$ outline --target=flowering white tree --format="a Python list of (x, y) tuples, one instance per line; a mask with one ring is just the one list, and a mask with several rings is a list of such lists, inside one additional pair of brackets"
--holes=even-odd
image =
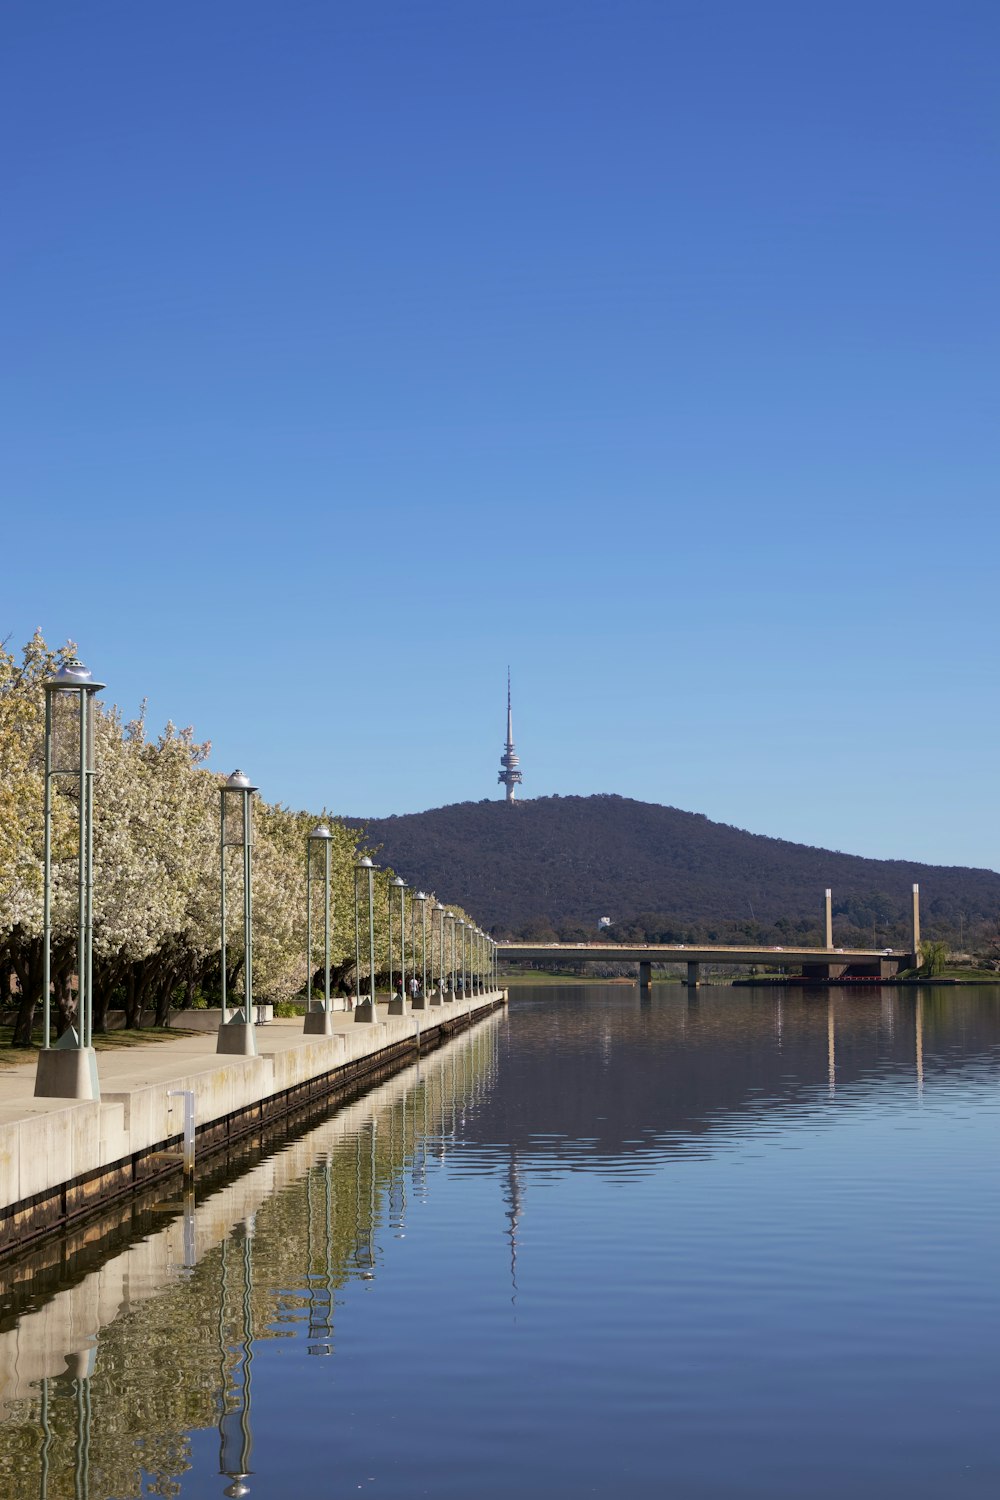
[[(220, 777), (204, 767), (211, 746), (169, 724), (157, 738), (147, 737), (144, 707), (133, 720), (98, 702), (96, 721), (96, 780), (94, 802), (94, 928), (95, 1030), (105, 1029), (109, 1007), (123, 1007), (127, 1025), (140, 1025), (143, 1011), (151, 1008), (162, 1025), (174, 1004), (192, 1003), (198, 993), (217, 998), (221, 985), (219, 833)], [(20, 990), (14, 1042), (28, 1046), (42, 987), (42, 883), (44, 784), (44, 680), (76, 654), (73, 644), (53, 652), (37, 632), (18, 660), (0, 647), (0, 982), (5, 1000), (14, 974)], [(254, 798), (254, 991), (259, 998), (281, 1001), (306, 991), (320, 959), (316, 949), (310, 976), (306, 952), (306, 844), (319, 817)], [(72, 1019), (77, 937), (77, 777), (60, 778), (53, 799), (52, 980), (60, 1030)], [(354, 864), (365, 848), (363, 831), (331, 822), (332, 965), (335, 975), (355, 981)], [(391, 870), (378, 870), (375, 879), (376, 971), (388, 971), (387, 907)], [(226, 961), (229, 987), (236, 992), (243, 961), (240, 933), (231, 931)], [(362, 976), (368, 970), (367, 881), (359, 889), (362, 907)], [(239, 891), (239, 852), (231, 849), (233, 891)], [(318, 896), (314, 932), (323, 928)]]

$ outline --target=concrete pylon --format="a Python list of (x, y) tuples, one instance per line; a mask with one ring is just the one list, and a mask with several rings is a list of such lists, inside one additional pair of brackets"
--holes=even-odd
[(919, 884), (914, 883), (912, 887), (912, 948), (915, 965), (920, 963), (920, 919)]
[(80, 1047), (78, 1034), (70, 1027), (54, 1045), (39, 1052), (34, 1093), (35, 1098), (61, 1098), (100, 1101), (100, 1093), (95, 1050), (91, 1047)]
[(312, 1004), (305, 1014), (303, 1034), (315, 1036), (333, 1036), (332, 1015), (327, 1012), (324, 1004)]
[(219, 1026), (217, 1045), (217, 1054), (241, 1056), (257, 1056), (256, 1029), (252, 1021), (246, 1020), (243, 1010), (237, 1010), (231, 1020)]
[(639, 961), (639, 985), (641, 990), (647, 990), (651, 988), (651, 971), (652, 967), (651, 962), (645, 961)]
[(827, 949), (833, 949), (832, 908), (832, 889), (828, 887), (825, 891), (825, 945)]
[(689, 988), (697, 988), (700, 984), (700, 963), (689, 961), (687, 965), (687, 974), (686, 983)]

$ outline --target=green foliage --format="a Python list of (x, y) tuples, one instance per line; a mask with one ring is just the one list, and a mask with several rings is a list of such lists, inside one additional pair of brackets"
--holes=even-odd
[(949, 950), (947, 942), (927, 940), (921, 942), (920, 947), (921, 962), (919, 972), (922, 977), (935, 977), (943, 974), (947, 966)]

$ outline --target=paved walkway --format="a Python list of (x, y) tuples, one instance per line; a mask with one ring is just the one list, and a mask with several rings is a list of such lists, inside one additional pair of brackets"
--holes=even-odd
[[(97, 1051), (97, 1066), (102, 1093), (119, 1094), (214, 1071), (222, 1064), (238, 1060), (217, 1054), (217, 1029), (212, 1029), (160, 1040)], [(25, 1054), (23, 1063), (0, 1070), (0, 1123), (31, 1115), (64, 1109), (73, 1102), (63, 1099), (34, 1099), (36, 1054)], [(309, 1048), (324, 1039), (303, 1035), (303, 1017), (273, 1020), (257, 1028), (258, 1055), (263, 1058)], [(407, 1021), (409, 1031), (426, 1030), (468, 1010), (474, 1003), (458, 1001), (397, 1017), (389, 1018), (387, 1001), (376, 1005), (378, 1022), (392, 1021), (394, 1031)], [(354, 1022), (354, 1011), (333, 1011), (331, 1019), (334, 1034), (359, 1039), (369, 1032), (374, 1036), (385, 1035), (368, 1024)], [(183, 1031), (183, 1012), (174, 1017), (178, 1030)]]

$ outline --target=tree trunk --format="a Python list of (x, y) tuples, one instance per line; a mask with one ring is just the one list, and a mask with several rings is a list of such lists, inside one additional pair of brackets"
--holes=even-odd
[(17, 998), (17, 1009), (12, 1040), (12, 1045), (16, 1047), (30, 1047), (32, 1043), (32, 1032), (37, 1008), (42, 998), (42, 984), (43, 970), (41, 941), (37, 939), (26, 942), (19, 941), (15, 932), (12, 945), (11, 962), (21, 990)]
[(14, 1023), (11, 1046), (19, 1048), (32, 1047), (32, 1035), (37, 1007), (37, 1001), (30, 995), (26, 996), (22, 994), (19, 999)]
[(139, 1028), (141, 1024), (141, 1012), (144, 986), (140, 977), (145, 966), (142, 960), (128, 964), (125, 983), (124, 1008), (124, 1024), (126, 1029), (130, 1030)]
[(108, 1015), (110, 990), (107, 985), (101, 984), (95, 987), (95, 993), (93, 1001), (93, 1029), (95, 1033), (106, 1033), (108, 1029)]
[(159, 986), (155, 1006), (155, 1026), (160, 1027), (166, 1027), (169, 1023), (169, 1014), (174, 987), (173, 974)]

